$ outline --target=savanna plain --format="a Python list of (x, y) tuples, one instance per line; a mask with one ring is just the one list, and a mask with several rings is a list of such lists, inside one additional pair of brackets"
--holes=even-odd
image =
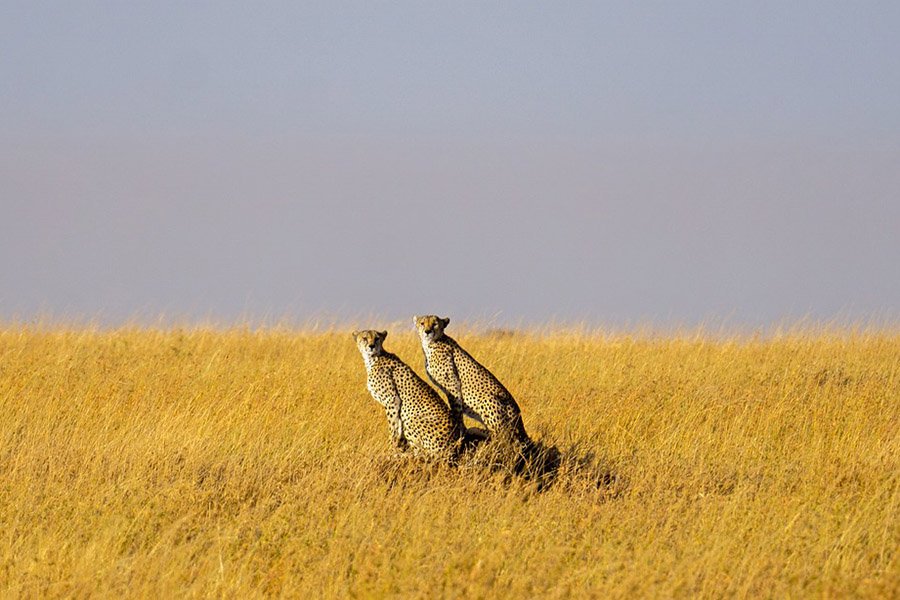
[[(530, 435), (562, 453), (558, 468), (538, 481), (466, 456), (455, 466), (428, 464), (393, 453), (385, 416), (365, 389), (365, 368), (347, 329), (98, 328), (8, 324), (0, 328), (0, 594), (5, 597), (525, 597), (900, 597), (900, 332), (890, 328), (802, 327), (763, 335), (691, 332), (664, 334), (553, 329), (505, 332), (453, 326), (452, 336), (499, 377), (519, 401)], [(393, 325), (385, 345), (424, 376), (423, 358), (411, 324)]]

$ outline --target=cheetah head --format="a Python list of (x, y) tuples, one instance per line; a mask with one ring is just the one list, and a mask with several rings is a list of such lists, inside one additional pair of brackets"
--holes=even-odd
[(445, 327), (449, 324), (449, 318), (441, 318), (435, 315), (427, 315), (425, 316), (415, 316), (414, 320), (417, 331), (423, 343), (428, 343), (439, 339), (443, 336)]
[(383, 350), (383, 342), (387, 335), (387, 331), (365, 330), (355, 331), (352, 334), (359, 350), (364, 358), (369, 357), (378, 356), (382, 354)]

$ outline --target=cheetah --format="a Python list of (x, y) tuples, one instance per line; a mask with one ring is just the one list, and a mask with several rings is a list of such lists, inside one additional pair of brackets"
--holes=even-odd
[(417, 455), (452, 459), (458, 451), (464, 433), (458, 422), (451, 418), (449, 409), (435, 390), (418, 376), (411, 368), (395, 355), (383, 349), (383, 342), (387, 335), (386, 331), (363, 330), (352, 333), (364, 361), (367, 372), (367, 387), (372, 396), (385, 410), (389, 424), (391, 441), (396, 448), (404, 451), (410, 448)]
[(525, 430), (520, 409), (512, 395), (489, 370), (478, 362), (453, 339), (443, 332), (450, 319), (429, 315), (413, 317), (423, 347), (427, 372), (432, 381), (447, 395), (454, 420), (461, 423), (463, 414), (478, 421), (486, 427), (491, 436), (499, 435), (510, 437), (526, 449), (531, 448), (532, 443)]

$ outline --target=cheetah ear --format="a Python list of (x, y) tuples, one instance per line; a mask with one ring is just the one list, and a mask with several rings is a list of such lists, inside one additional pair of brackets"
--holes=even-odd
[(420, 318), (418, 315), (414, 315), (413, 318), (413, 323), (417, 325)]
[(388, 332), (386, 331), (382, 331), (378, 332), (379, 335), (382, 340), (386, 338), (388, 334)]
[(354, 330), (351, 335), (355, 339), (357, 339), (360, 333), (358, 330)]
[(449, 317), (445, 318), (439, 318), (439, 320), (442, 324), (443, 327), (446, 327), (448, 325), (450, 321)]

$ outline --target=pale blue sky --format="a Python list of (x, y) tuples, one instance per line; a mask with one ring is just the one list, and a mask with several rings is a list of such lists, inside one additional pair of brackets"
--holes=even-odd
[(717, 320), (756, 325), (800, 317), (856, 319), (900, 317), (900, 4), (891, 2), (603, 3), (174, 3), (0, 2), (0, 320), (48, 313), (117, 322), (135, 315), (219, 319), (375, 315), (389, 319), (433, 311), (463, 319), (497, 315), (496, 322), (578, 320), (607, 324), (646, 321), (664, 324)]

